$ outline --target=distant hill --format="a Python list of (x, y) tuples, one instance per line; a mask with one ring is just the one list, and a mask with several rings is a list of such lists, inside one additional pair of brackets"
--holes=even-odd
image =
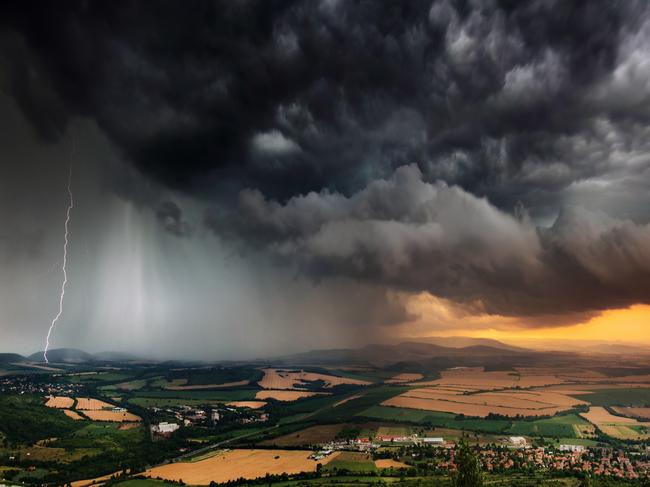
[(524, 363), (528, 360), (544, 360), (540, 353), (503, 344), (499, 347), (485, 345), (480, 339), (475, 345), (460, 347), (451, 347), (417, 341), (407, 341), (394, 345), (376, 344), (357, 349), (314, 350), (275, 359), (288, 364), (325, 364), (348, 363), (361, 363), (381, 365), (402, 364), (427, 364), (431, 366), (476, 365), (495, 366), (507, 368), (511, 363)]
[(19, 354), (11, 353), (0, 353), (0, 364), (5, 364), (22, 362), (27, 361), (25, 357)]
[[(92, 355), (79, 349), (67, 348), (62, 348), (58, 349), (53, 349), (48, 351), (48, 359), (50, 362), (61, 363), (80, 363), (93, 361), (94, 359)], [(40, 362), (44, 361), (43, 356), (43, 352), (39, 351), (29, 356), (28, 360), (36, 362)]]
[(525, 348), (509, 345), (494, 339), (484, 338), (478, 338), (458, 336), (453, 336), (449, 337), (421, 337), (415, 338), (409, 341), (415, 341), (453, 348), (464, 348), (474, 346), (485, 346), (493, 348), (514, 351), (526, 351)]

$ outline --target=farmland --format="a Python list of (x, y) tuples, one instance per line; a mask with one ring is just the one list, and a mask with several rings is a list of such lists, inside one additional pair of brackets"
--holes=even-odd
[[(310, 451), (288, 450), (230, 450), (223, 452), (219, 452), (208, 458), (194, 462), (183, 462), (166, 465), (147, 470), (144, 475), (148, 476), (177, 481), (182, 479), (186, 483), (198, 485), (206, 485), (212, 481), (219, 482), (225, 482), (239, 478), (253, 479), (269, 474), (295, 473), (315, 471), (317, 463), (313, 460), (309, 459)], [(331, 461), (337, 455), (333, 455), (327, 459)]]
[(305, 389), (309, 382), (323, 382), (323, 388), (328, 389), (338, 385), (356, 385), (361, 386), (370, 384), (370, 382), (358, 379), (354, 379), (349, 377), (342, 377), (326, 374), (310, 372), (306, 372), (302, 370), (286, 370), (274, 368), (267, 368), (262, 370), (264, 376), (258, 383), (263, 389), (295, 390)]
[[(593, 446), (611, 441), (631, 441), (650, 437), (642, 420), (648, 406), (644, 375), (622, 374), (616, 377), (585, 368), (529, 367), (422, 369), (390, 370), (370, 366), (333, 368), (234, 365), (230, 367), (198, 365), (194, 367), (155, 364), (122, 367), (118, 370), (64, 374), (57, 370), (53, 394), (0, 397), (6, 403), (2, 435), (12, 442), (17, 458), (29, 456), (42, 462), (38, 475), (52, 482), (97, 477), (119, 471), (123, 465), (146, 469), (171, 481), (175, 479), (206, 481), (232, 479), (236, 472), (249, 478), (278, 472), (290, 463), (299, 471), (314, 472), (316, 462), (307, 458), (313, 452), (305, 450), (365, 438), (394, 453), (404, 446), (382, 438), (419, 438), (429, 435), (453, 443), (464, 437), (479, 445), (501, 444), (508, 436), (523, 436), (530, 442), (548, 445), (573, 444)], [(355, 472), (368, 474), (404, 467), (404, 458), (376, 458), (364, 452), (345, 451), (320, 462), (326, 475)], [(173, 434), (153, 439), (149, 427), (164, 422), (178, 423), (181, 427)], [(207, 450), (189, 462), (187, 457), (171, 464), (151, 467), (163, 461), (207, 446)], [(26, 414), (14, 419), (17, 404)], [(81, 461), (85, 456), (97, 459), (90, 463)], [(602, 412), (596, 403), (607, 403)], [(56, 467), (65, 464), (67, 474)]]
[(637, 420), (632, 418), (613, 415), (609, 411), (602, 407), (591, 407), (587, 413), (581, 413), (581, 416), (593, 424), (605, 434), (614, 438), (626, 440), (634, 440), (650, 438), (650, 430)]

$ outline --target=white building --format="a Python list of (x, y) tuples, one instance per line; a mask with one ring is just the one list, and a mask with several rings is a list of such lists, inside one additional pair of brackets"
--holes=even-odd
[(424, 443), (433, 444), (444, 444), (444, 439), (441, 437), (426, 437), (422, 438), (422, 440)]
[(586, 448), (582, 445), (565, 444), (561, 444), (559, 447), (560, 451), (571, 452), (584, 452)]
[(162, 422), (157, 425), (153, 425), (151, 428), (154, 433), (163, 434), (169, 434), (179, 429), (181, 427), (175, 423)]
[(527, 446), (527, 442), (525, 438), (521, 436), (512, 436), (508, 438), (509, 443), (514, 447), (519, 448), (524, 448)]

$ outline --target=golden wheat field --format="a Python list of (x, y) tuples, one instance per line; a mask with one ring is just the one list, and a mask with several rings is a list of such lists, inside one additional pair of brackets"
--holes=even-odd
[(600, 424), (636, 424), (639, 422), (632, 418), (617, 416), (613, 415), (603, 407), (591, 407), (587, 413), (581, 413), (579, 414), (593, 424), (597, 425)]
[(61, 396), (50, 396), (45, 404), (49, 408), (56, 408), (67, 409), (73, 406), (74, 402), (73, 398)]
[(650, 435), (645, 428), (644, 424), (632, 418), (617, 416), (612, 414), (603, 407), (591, 407), (587, 413), (581, 413), (580, 415), (598, 428), (605, 434), (612, 437), (624, 440), (632, 440), (647, 439)]
[(119, 422), (137, 422), (141, 421), (141, 418), (131, 413), (127, 412), (119, 412), (104, 410), (84, 410), (84, 414), (90, 419), (96, 421)]
[(274, 399), (280, 401), (294, 401), (306, 397), (311, 397), (317, 395), (324, 395), (324, 393), (320, 393), (304, 391), (288, 390), (263, 390), (257, 392), (255, 398), (261, 400), (270, 399)]
[(268, 403), (264, 401), (233, 401), (226, 403), (226, 407), (227, 406), (242, 408), (259, 409), (265, 406)]
[(110, 404), (103, 401), (91, 398), (77, 398), (77, 403), (76, 410), (101, 410), (105, 408), (113, 408), (113, 405)]
[(232, 450), (218, 453), (208, 458), (193, 462), (181, 462), (160, 466), (146, 471), (144, 476), (159, 477), (163, 479), (176, 481), (183, 480), (186, 484), (201, 485), (206, 485), (213, 481), (220, 483), (240, 478), (251, 479), (265, 476), (267, 473), (273, 475), (285, 473), (291, 474), (315, 471), (318, 463), (326, 464), (338, 455), (335, 453), (317, 462), (308, 458), (313, 452), (309, 451), (267, 450)]
[(76, 412), (71, 410), (66, 409), (62, 411), (64, 412), (64, 414), (74, 420), (82, 420), (85, 419)]
[(583, 401), (559, 392), (549, 392), (542, 390), (501, 390), (490, 392), (478, 392), (464, 388), (440, 387), (429, 387), (410, 390), (396, 397), (391, 398), (383, 402), (384, 406), (389, 406), (463, 414), (471, 416), (485, 417), (491, 413), (507, 416), (543, 416), (552, 415), (579, 405), (588, 404)]
[(324, 381), (324, 388), (331, 388), (335, 386), (343, 384), (354, 385), (369, 385), (370, 382), (349, 378), (341, 377), (325, 374), (307, 372), (300, 370), (288, 370), (273, 368), (265, 368), (263, 377), (258, 383), (261, 387), (266, 389), (287, 390), (299, 390), (305, 386), (305, 382)]

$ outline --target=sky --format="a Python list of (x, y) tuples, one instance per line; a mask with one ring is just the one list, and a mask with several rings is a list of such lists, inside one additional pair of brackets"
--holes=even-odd
[(74, 202), (69, 229), (68, 280), (63, 313), (52, 334), (52, 346), (134, 352), (154, 357), (229, 359), (269, 356), (312, 348), (346, 347), (416, 336), (464, 335), (500, 338), (575, 338), (650, 344), (650, 10), (646, 1), (429, 1), (258, 0), (175, 2), (8, 1), (0, 6), (0, 350), (27, 353), (42, 349), (49, 324), (58, 310), (69, 170)]

